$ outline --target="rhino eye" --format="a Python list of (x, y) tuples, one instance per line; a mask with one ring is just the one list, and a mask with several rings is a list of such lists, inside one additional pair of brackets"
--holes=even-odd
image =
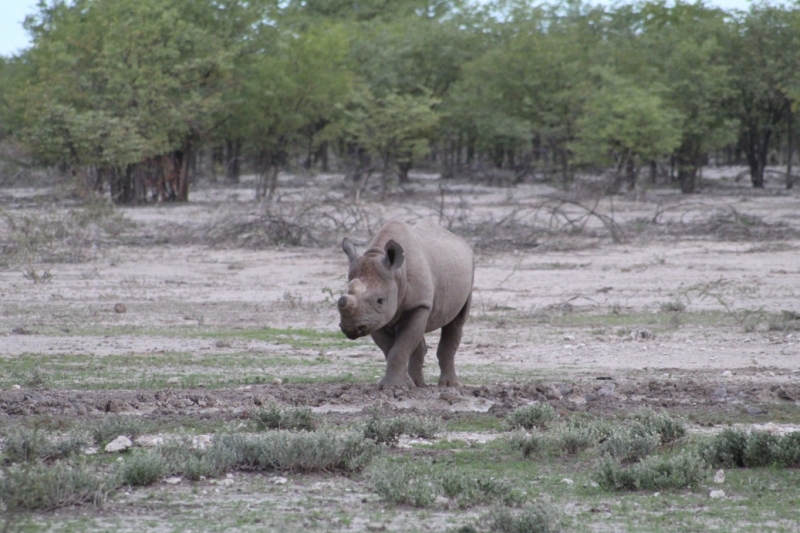
[(384, 299), (383, 298), (378, 298), (377, 300), (377, 304), (380, 305), (378, 306), (383, 305), (384, 301)]

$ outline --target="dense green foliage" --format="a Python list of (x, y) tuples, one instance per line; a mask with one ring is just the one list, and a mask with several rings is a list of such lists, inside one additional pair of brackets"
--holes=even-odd
[(604, 174), (607, 191), (635, 187), (642, 168), (649, 168), (649, 180), (671, 180), (685, 192), (697, 191), (699, 169), (712, 157), (721, 162), (747, 164), (754, 187), (764, 187), (765, 165), (788, 162), (786, 186), (791, 186), (794, 114), (800, 94), (796, 65), (800, 57), (800, 9), (755, 2), (748, 12), (728, 12), (696, 3), (654, 1), (603, 8), (578, 1), (538, 5), (530, 1), (406, 0), (312, 1), (240, 0), (56, 0), (42, 3), (26, 24), (34, 44), (18, 57), (0, 59), (0, 136), (22, 147), (37, 164), (57, 166), (101, 190), (109, 190), (116, 203), (186, 200), (199, 157), (211, 158), (230, 180), (237, 180), (243, 162), (258, 175), (258, 195), (273, 196), (279, 170), (302, 167), (345, 171), (355, 195), (364, 190), (371, 175), (380, 177), (383, 192), (395, 179), (402, 183), (416, 164), (439, 170), (445, 177), (471, 175), (497, 167), (513, 173), (516, 179), (548, 179), (568, 188), (578, 172)]

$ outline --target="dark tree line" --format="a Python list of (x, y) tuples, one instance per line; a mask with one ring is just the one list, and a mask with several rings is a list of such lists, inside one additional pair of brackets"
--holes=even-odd
[(763, 187), (765, 167), (772, 162), (786, 163), (786, 187), (791, 187), (796, 102), (800, 99), (800, 9), (757, 2), (746, 12), (728, 12), (698, 3), (645, 2), (608, 9), (574, 1), (550, 5), (508, 0), (483, 3), (455, 0), (57, 0), (44, 4), (25, 22), (34, 44), (18, 57), (0, 59), (0, 136), (21, 147), (37, 164), (56, 166), (111, 194), (115, 202), (185, 201), (200, 161), (211, 161), (232, 182), (246, 168), (256, 173), (259, 196), (274, 196), (279, 170), (300, 167), (344, 171), (357, 193), (374, 177), (384, 185), (405, 181), (411, 169), (422, 164), (448, 177), (501, 168), (516, 180), (547, 179), (568, 188), (577, 172), (606, 172), (609, 191), (635, 187), (638, 180), (671, 180), (686, 194), (697, 191), (699, 170), (710, 158), (748, 166), (753, 187)]

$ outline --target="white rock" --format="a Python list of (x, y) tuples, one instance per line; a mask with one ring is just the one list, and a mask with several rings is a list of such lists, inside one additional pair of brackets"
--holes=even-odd
[(728, 370), (727, 370), (722, 373), (722, 377), (727, 378), (732, 377), (732, 372)]
[(234, 477), (235, 476), (231, 473), (227, 473), (226, 476), (227, 479), (233, 479)]
[(84, 454), (89, 455), (93, 455), (98, 453), (98, 448), (93, 446), (89, 447), (88, 447), (84, 450)]
[(573, 485), (574, 483), (573, 479), (565, 478), (561, 480), (564, 483), (568, 485)]
[(11, 386), (12, 391), (13, 390), (20, 390), (21, 388), (21, 386), (17, 384), (15, 384)]
[(723, 469), (719, 469), (716, 473), (714, 477), (714, 481), (715, 483), (720, 484), (724, 483), (725, 479), (725, 473)]
[(596, 481), (592, 480), (591, 479), (588, 483), (588, 484), (590, 487), (595, 488), (599, 487), (599, 485)]
[(575, 340), (575, 337), (572, 335), (564, 335), (563, 338), (564, 341), (571, 341)]
[(232, 479), (228, 478), (225, 479), (220, 481), (219, 484), (225, 486), (230, 486), (234, 484), (236, 482)]
[(181, 378), (179, 377), (171, 377), (173, 378), (169, 378), (167, 381), (168, 384), (177, 384), (181, 383)]
[(121, 435), (109, 443), (105, 447), (105, 451), (109, 453), (117, 452), (121, 452), (126, 450), (132, 446), (131, 440), (127, 436)]
[(725, 497), (725, 492), (722, 490), (711, 490), (709, 494), (709, 497), (713, 499), (720, 499)]
[(275, 477), (271, 479), (272, 483), (276, 485), (282, 485), (287, 483), (289, 479), (282, 477)]
[(165, 483), (173, 485), (180, 483), (182, 481), (181, 477), (171, 477), (164, 479)]
[(283, 382), (281, 378), (275, 378), (272, 380), (272, 384), (277, 385), (281, 385)]
[(160, 445), (164, 443), (164, 439), (162, 436), (146, 435), (141, 435), (134, 440), (136, 444), (142, 447), (155, 447)]

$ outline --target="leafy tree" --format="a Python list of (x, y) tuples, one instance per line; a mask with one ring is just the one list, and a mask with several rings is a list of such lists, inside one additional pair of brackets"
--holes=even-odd
[(757, 188), (764, 188), (764, 170), (767, 165), (770, 147), (778, 133), (786, 124), (791, 125), (793, 93), (796, 99), (799, 95), (796, 88), (798, 84), (797, 67), (800, 57), (800, 41), (797, 36), (800, 29), (800, 13), (795, 9), (762, 3), (752, 5), (748, 13), (739, 15), (731, 22), (725, 43), (727, 60), (731, 67), (732, 82), (736, 95), (731, 116), (739, 121), (739, 147), (745, 153), (753, 186)]
[(662, 158), (678, 147), (681, 141), (680, 121), (682, 117), (675, 111), (665, 106), (663, 101), (657, 94), (638, 87), (631, 81), (600, 70), (601, 86), (589, 96), (582, 114), (576, 122), (577, 140), (571, 147), (580, 161), (593, 164), (613, 164), (616, 168), (616, 178), (613, 189), (618, 189), (623, 170), (629, 189), (634, 189), (637, 172), (642, 163)]

